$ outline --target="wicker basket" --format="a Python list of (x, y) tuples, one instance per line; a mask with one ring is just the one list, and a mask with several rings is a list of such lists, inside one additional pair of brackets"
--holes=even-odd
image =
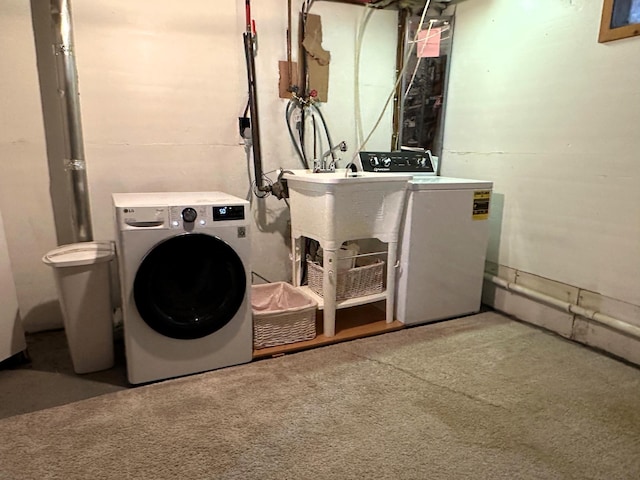
[(252, 306), (253, 316), (254, 348), (258, 349), (298, 342), (315, 338), (316, 334), (316, 317), (317, 303), (299, 290), (284, 282), (276, 282), (268, 284), (252, 286)]
[[(379, 293), (383, 291), (383, 277), (384, 261), (379, 260), (374, 263), (341, 271), (339, 270), (337, 275), (336, 292), (336, 300), (342, 300)], [(323, 296), (323, 268), (320, 264), (307, 260), (308, 272), (308, 285), (311, 290), (320, 296)]]

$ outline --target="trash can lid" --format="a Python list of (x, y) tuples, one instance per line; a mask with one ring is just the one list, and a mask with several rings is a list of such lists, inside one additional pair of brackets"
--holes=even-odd
[(42, 259), (44, 263), (55, 268), (87, 265), (109, 261), (114, 258), (115, 254), (112, 242), (98, 241), (93, 242), (85, 242), (63, 245), (45, 254)]

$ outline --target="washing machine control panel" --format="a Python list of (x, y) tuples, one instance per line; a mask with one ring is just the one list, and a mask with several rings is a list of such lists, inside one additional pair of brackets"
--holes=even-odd
[(172, 229), (185, 228), (191, 229), (198, 226), (202, 227), (207, 225), (211, 221), (211, 217), (207, 215), (207, 207), (203, 205), (198, 206), (174, 206), (170, 207), (170, 225)]
[(198, 216), (196, 210), (190, 207), (186, 207), (182, 212), (181, 215), (184, 222), (189, 223), (193, 223), (196, 219)]
[(245, 216), (244, 206), (240, 205), (231, 205), (227, 206), (213, 206), (213, 221), (236, 220), (244, 220)]
[(190, 206), (173, 206), (169, 208), (170, 217), (169, 222), (172, 229), (179, 229), (192, 230), (209, 226), (214, 222), (240, 220), (245, 220), (245, 207), (242, 205), (194, 205)]

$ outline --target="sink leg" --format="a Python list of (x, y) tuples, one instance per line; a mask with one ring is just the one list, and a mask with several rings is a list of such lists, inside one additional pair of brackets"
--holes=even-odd
[(325, 337), (335, 337), (336, 298), (337, 268), (337, 250), (323, 250), (323, 276), (324, 324), (323, 323)]
[(301, 244), (301, 237), (296, 238), (293, 234), (291, 239), (292, 245), (292, 285), (297, 287), (301, 285), (300, 272), (300, 266)]
[(387, 288), (386, 297), (386, 323), (392, 323), (394, 319), (395, 291), (396, 272), (397, 242), (389, 242), (388, 246), (387, 259), (388, 262), (387, 267), (386, 290)]

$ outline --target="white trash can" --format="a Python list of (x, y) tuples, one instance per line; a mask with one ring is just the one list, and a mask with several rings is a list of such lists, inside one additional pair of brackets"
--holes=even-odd
[(111, 297), (110, 261), (115, 257), (114, 242), (83, 242), (60, 246), (43, 256), (42, 261), (53, 268), (63, 317), (66, 335), (71, 355), (74, 371), (79, 374), (94, 372), (111, 368), (114, 364), (113, 323)]

